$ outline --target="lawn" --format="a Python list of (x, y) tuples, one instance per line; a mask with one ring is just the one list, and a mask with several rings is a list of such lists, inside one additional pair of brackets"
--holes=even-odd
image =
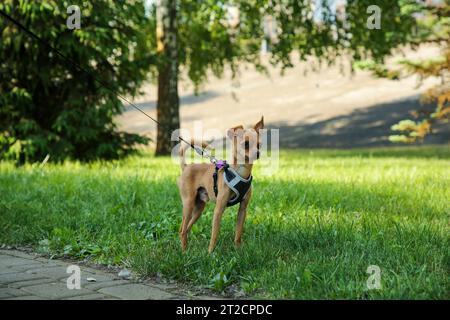
[[(217, 248), (211, 256), (206, 252), (210, 235), (213, 204), (208, 205), (206, 211), (192, 231), (187, 252), (183, 255), (179, 246), (178, 229), (181, 219), (181, 205), (176, 182), (181, 169), (168, 158), (155, 158), (148, 153), (113, 162), (47, 164), (41, 168), (38, 163), (17, 168), (10, 162), (0, 162), (0, 243), (33, 246), (35, 250), (55, 256), (68, 256), (104, 264), (115, 264), (128, 266), (141, 275), (151, 277), (157, 274), (190, 285), (211, 288), (219, 292), (226, 290), (242, 290), (251, 297), (309, 299), (338, 298), (373, 299), (382, 298), (449, 299), (449, 274), (450, 154), (448, 146), (353, 150), (349, 151), (282, 151), (279, 171), (273, 176), (264, 176), (256, 164), (254, 172), (254, 195), (250, 204), (241, 248), (235, 248), (233, 242), (237, 207), (226, 209)], [(368, 290), (366, 284), (370, 264), (381, 268), (381, 289)]]

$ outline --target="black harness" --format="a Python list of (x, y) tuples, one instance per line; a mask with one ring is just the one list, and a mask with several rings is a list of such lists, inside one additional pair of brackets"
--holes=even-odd
[(215, 195), (217, 198), (218, 190), (217, 182), (218, 180), (218, 173), (220, 169), (224, 168), (224, 180), (228, 187), (234, 192), (235, 196), (230, 199), (227, 204), (228, 207), (236, 204), (241, 202), (247, 193), (251, 186), (252, 176), (247, 179), (242, 178), (239, 174), (224, 161), (221, 161), (215, 164), (215, 171), (213, 174), (213, 179), (214, 183), (213, 187)]

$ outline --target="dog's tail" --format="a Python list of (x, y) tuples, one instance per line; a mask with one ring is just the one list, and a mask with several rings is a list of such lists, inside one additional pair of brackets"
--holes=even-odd
[[(191, 146), (187, 144), (182, 145), (179, 150), (180, 162), (181, 169), (184, 170), (184, 169), (186, 165), (185, 154), (187, 149), (191, 148)], [(202, 146), (200, 147), (204, 149), (209, 145), (207, 143), (202, 141), (201, 143), (191, 140), (191, 145), (198, 146)]]

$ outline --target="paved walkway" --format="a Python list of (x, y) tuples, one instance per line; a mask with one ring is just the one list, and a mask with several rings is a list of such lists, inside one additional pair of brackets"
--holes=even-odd
[[(0, 252), (0, 299), (11, 299), (15, 300), (34, 299), (110, 299), (188, 299), (193, 297), (180, 292), (176, 285), (172, 284), (153, 283), (143, 282), (139, 283), (121, 278), (116, 274), (80, 265), (81, 274), (80, 289), (68, 289), (67, 280), (72, 274), (67, 272), (67, 267), (73, 263), (57, 260), (51, 260), (36, 255), (14, 250), (2, 250)], [(194, 299), (207, 299), (212, 297), (198, 296)]]

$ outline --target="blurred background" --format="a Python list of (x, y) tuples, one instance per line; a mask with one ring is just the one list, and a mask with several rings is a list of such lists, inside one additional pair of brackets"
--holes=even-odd
[[(344, 148), (390, 146), (395, 144), (440, 144), (449, 142), (449, 60), (449, 1), (400, 0), (396, 1), (290, 0), (239, 1), (150, 0), (113, 2), (107, 1), (25, 1), (7, 0), (1, 3), (0, 41), (0, 156), (20, 163), (40, 161), (48, 156), (53, 160), (74, 159), (84, 160), (120, 158), (147, 145), (158, 155), (169, 155), (176, 142), (171, 140), (171, 133), (180, 128), (190, 129), (199, 120), (204, 128), (224, 130), (238, 124), (251, 125), (264, 115), (267, 127), (280, 129), (280, 146), (286, 148)], [(158, 121), (158, 125), (143, 115), (139, 108)]]
[[(193, 131), (195, 121), (201, 121), (204, 129), (219, 128), (222, 132), (239, 124), (251, 126), (264, 114), (266, 127), (280, 129), (280, 146), (286, 148), (340, 148), (390, 146), (399, 146), (388, 139), (393, 133), (391, 126), (404, 119), (411, 118), (414, 110), (433, 110), (435, 105), (421, 103), (421, 95), (441, 81), (428, 78), (420, 87), (418, 76), (412, 75), (398, 81), (376, 78), (368, 71), (359, 70), (354, 73), (350, 72), (349, 59), (341, 58), (340, 62), (345, 66), (320, 67), (318, 62), (313, 59), (308, 62), (297, 62), (282, 75), (280, 68), (273, 67), (269, 68), (269, 76), (259, 73), (250, 66), (242, 69), (238, 80), (233, 80), (229, 73), (222, 79), (211, 78), (196, 95), (193, 87), (185, 84), (180, 86), (180, 110), (182, 127)], [(126, 111), (118, 117), (121, 129), (130, 132), (144, 134), (156, 138), (156, 126), (139, 112), (130, 107), (126, 107)], [(143, 88), (145, 94), (135, 99), (136, 104), (151, 115), (156, 117), (157, 93), (157, 86), (146, 82)], [(449, 143), (449, 124), (442, 123), (436, 125), (433, 134), (427, 136), (422, 143), (427, 144)], [(439, 47), (425, 45), (416, 50), (406, 49), (405, 53), (410, 57), (425, 59), (439, 55)], [(399, 53), (390, 59), (391, 64), (403, 56)], [(311, 64), (316, 64), (317, 71), (312, 69)], [(263, 59), (267, 59), (267, 54), (262, 53)], [(213, 138), (205, 134), (204, 139)]]

